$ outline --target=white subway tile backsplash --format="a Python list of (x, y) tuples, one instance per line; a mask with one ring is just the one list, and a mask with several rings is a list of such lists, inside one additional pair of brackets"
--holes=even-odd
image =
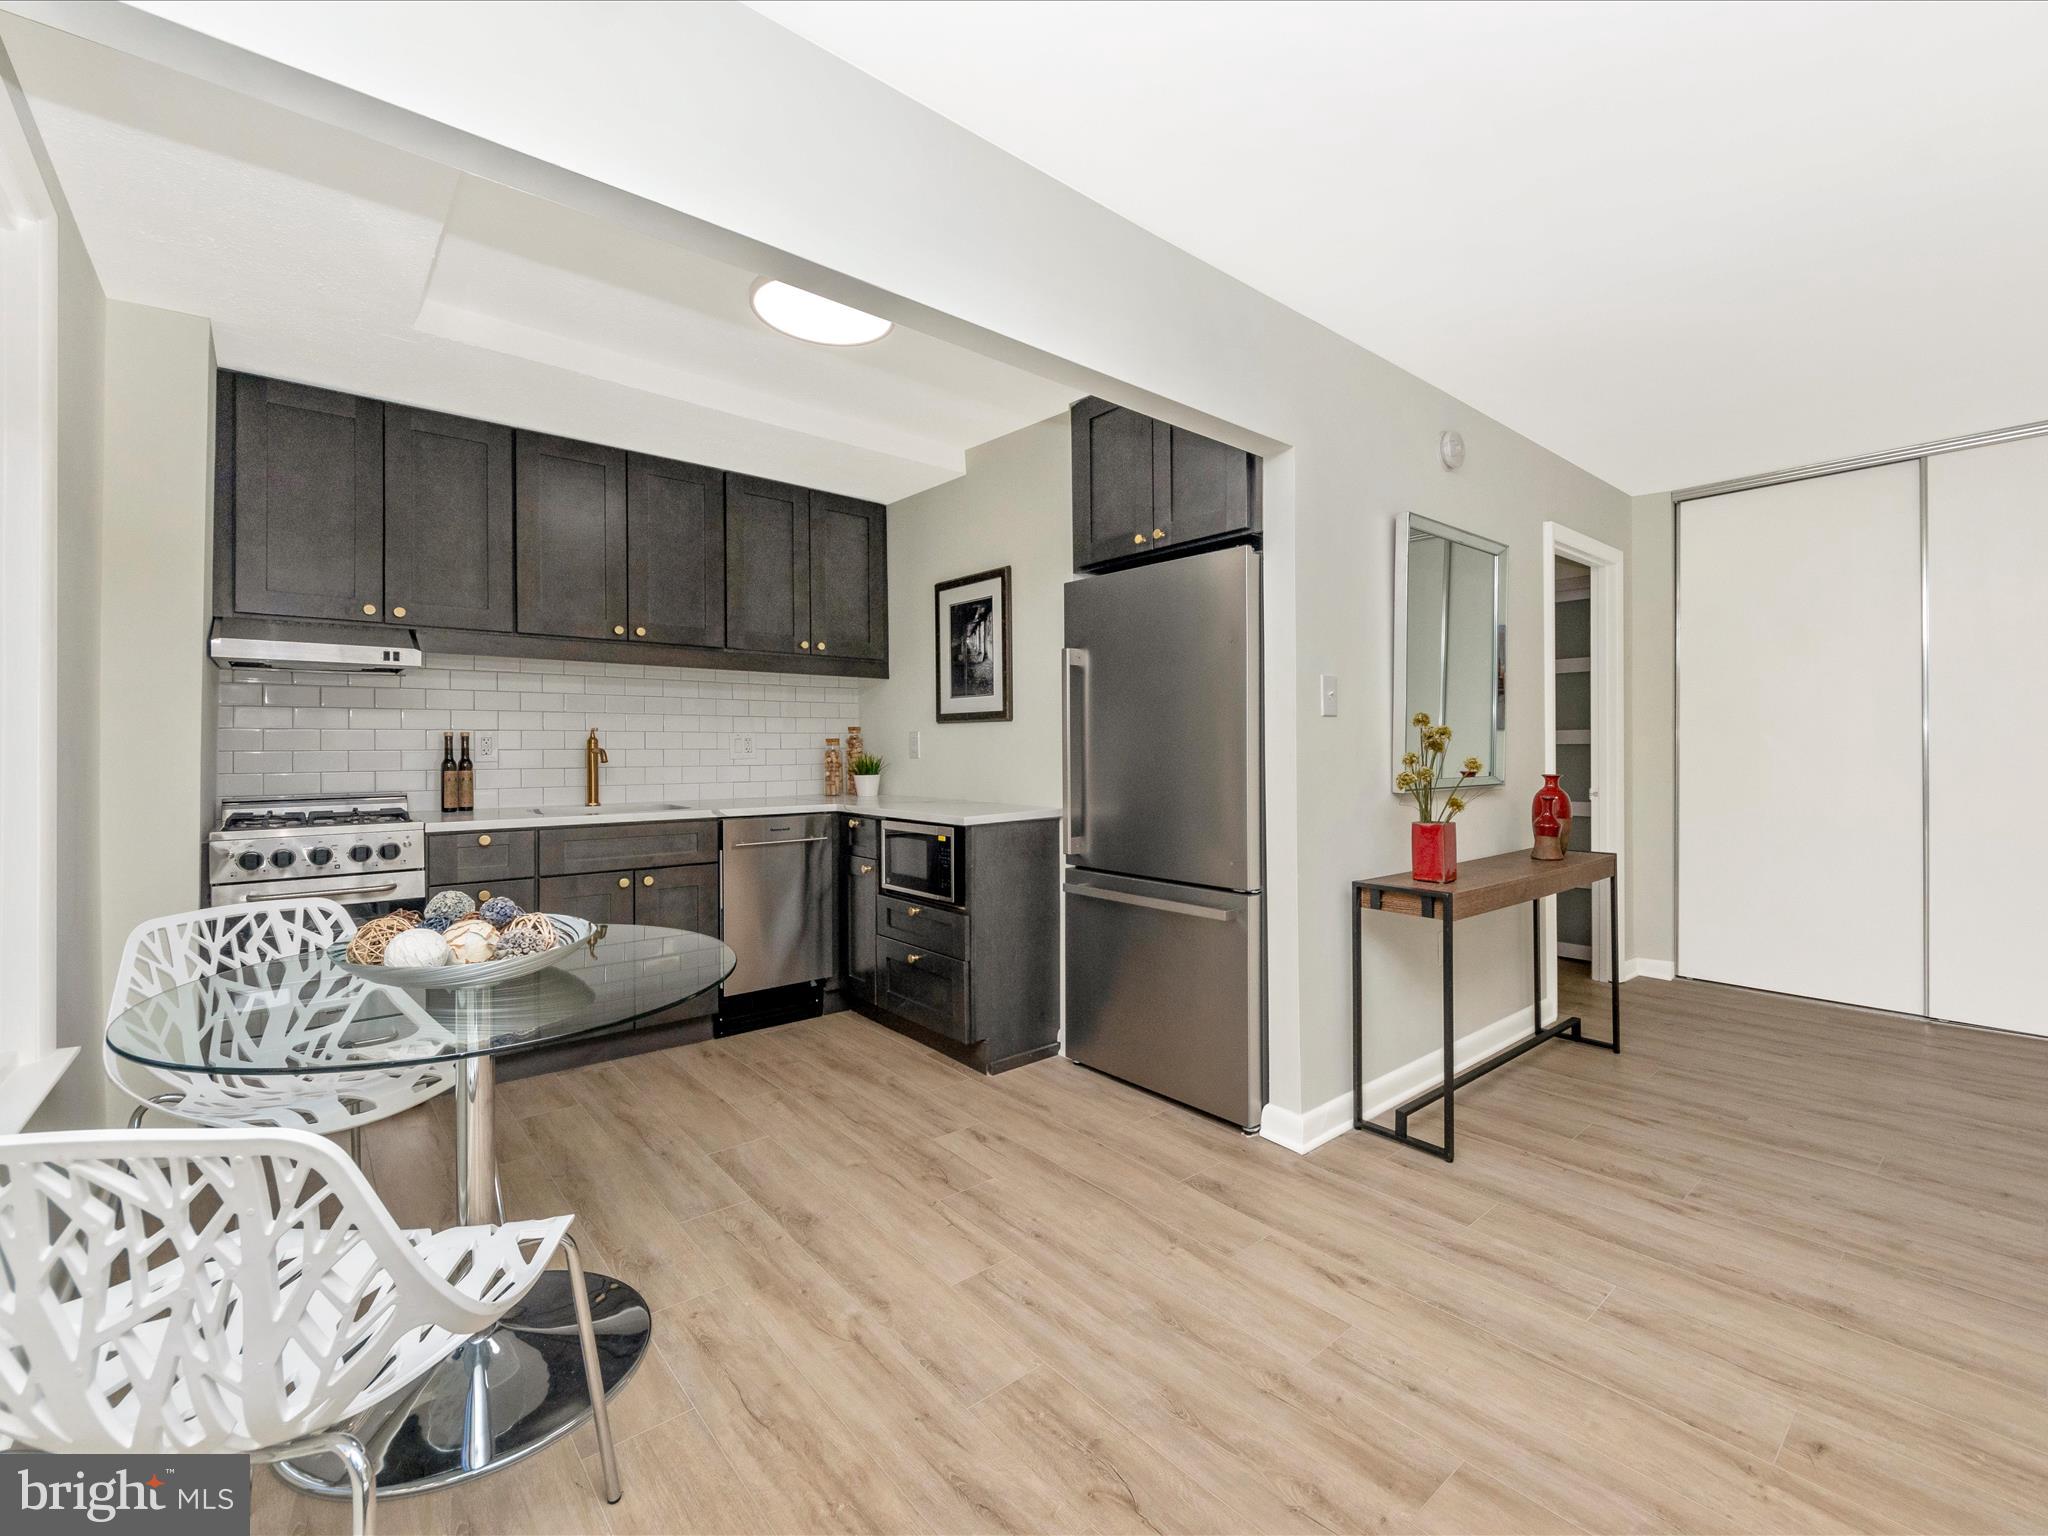
[[(860, 682), (852, 679), (793, 679), (772, 674), (435, 654), (404, 677), (323, 673), (273, 674), (260, 684), (219, 676), (218, 784), (221, 795), (405, 792), (422, 811), (438, 807), (442, 731), (495, 732), (498, 760), (476, 767), (477, 809), (582, 804), (584, 741), (593, 726), (610, 755), (602, 780), (606, 804), (766, 800), (819, 794), (823, 788), (823, 742), (859, 722)], [(755, 736), (755, 760), (745, 765), (731, 761), (731, 736), (738, 731)]]

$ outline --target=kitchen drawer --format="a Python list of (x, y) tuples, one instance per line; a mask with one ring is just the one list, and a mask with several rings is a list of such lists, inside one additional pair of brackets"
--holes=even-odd
[(542, 877), (537, 884), (540, 910), (578, 917), (593, 923), (630, 925), (636, 921), (636, 879), (624, 870), (605, 873)]
[(428, 835), (428, 883), (433, 886), (471, 887), (480, 884), (495, 886), (535, 875), (535, 831), (501, 830), (477, 832), (441, 832)]
[(429, 898), (445, 890), (460, 890), (479, 904), (494, 897), (507, 897), (524, 909), (530, 911), (538, 909), (538, 883), (530, 877), (498, 882), (483, 882), (471, 884), (429, 886)]
[(963, 962), (929, 950), (915, 949), (885, 936), (878, 939), (878, 1003), (885, 1009), (909, 1021), (966, 1044), (974, 1041), (969, 1010), (968, 966)]
[(968, 918), (966, 914), (885, 895), (881, 900), (877, 917), (877, 933), (918, 949), (929, 949), (962, 961), (967, 959)]
[(718, 822), (710, 820), (595, 825), (587, 827), (541, 829), (539, 833), (539, 873), (544, 876), (563, 876), (715, 862), (719, 854)]
[(846, 819), (847, 833), (846, 846), (849, 853), (871, 859), (879, 857), (878, 821), (871, 817), (850, 817)]

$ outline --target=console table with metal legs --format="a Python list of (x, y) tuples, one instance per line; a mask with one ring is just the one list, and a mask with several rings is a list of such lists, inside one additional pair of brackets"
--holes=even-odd
[[(1451, 884), (1433, 884), (1402, 874), (1354, 882), (1351, 895), (1354, 1104), (1354, 1126), (1453, 1161), (1455, 1151), (1455, 1091), (1549, 1040), (1562, 1039), (1619, 1052), (1621, 1044), (1618, 866), (1614, 853), (1572, 852), (1562, 860), (1538, 861), (1522, 850), (1463, 863)], [(1364, 961), (1361, 910), (1400, 914), (1440, 924), (1443, 1082), (1394, 1106), (1391, 1129), (1363, 1118)], [(1455, 1071), (1454, 924), (1528, 901), (1533, 913), (1533, 1029), (1530, 1035), (1460, 1071)], [(1545, 1027), (1542, 1023), (1544, 956), (1544, 898), (1607, 882), (1609, 907), (1610, 1035), (1605, 1041), (1584, 1035), (1581, 1018), (1574, 1016)], [(1408, 1119), (1441, 1099), (1444, 1108), (1441, 1144), (1410, 1134)]]

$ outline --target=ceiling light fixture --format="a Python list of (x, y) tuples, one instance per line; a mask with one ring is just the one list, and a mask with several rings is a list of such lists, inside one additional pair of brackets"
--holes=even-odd
[(762, 279), (753, 286), (750, 302), (756, 315), (770, 327), (796, 339), (827, 346), (859, 346), (877, 341), (892, 331), (894, 323), (776, 279)]

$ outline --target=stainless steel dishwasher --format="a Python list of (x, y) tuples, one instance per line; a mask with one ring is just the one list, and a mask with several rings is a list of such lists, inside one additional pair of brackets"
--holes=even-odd
[(720, 871), (724, 942), (736, 953), (737, 964), (724, 989), (726, 997), (828, 979), (834, 974), (837, 938), (832, 817), (826, 814), (729, 818), (722, 823)]

